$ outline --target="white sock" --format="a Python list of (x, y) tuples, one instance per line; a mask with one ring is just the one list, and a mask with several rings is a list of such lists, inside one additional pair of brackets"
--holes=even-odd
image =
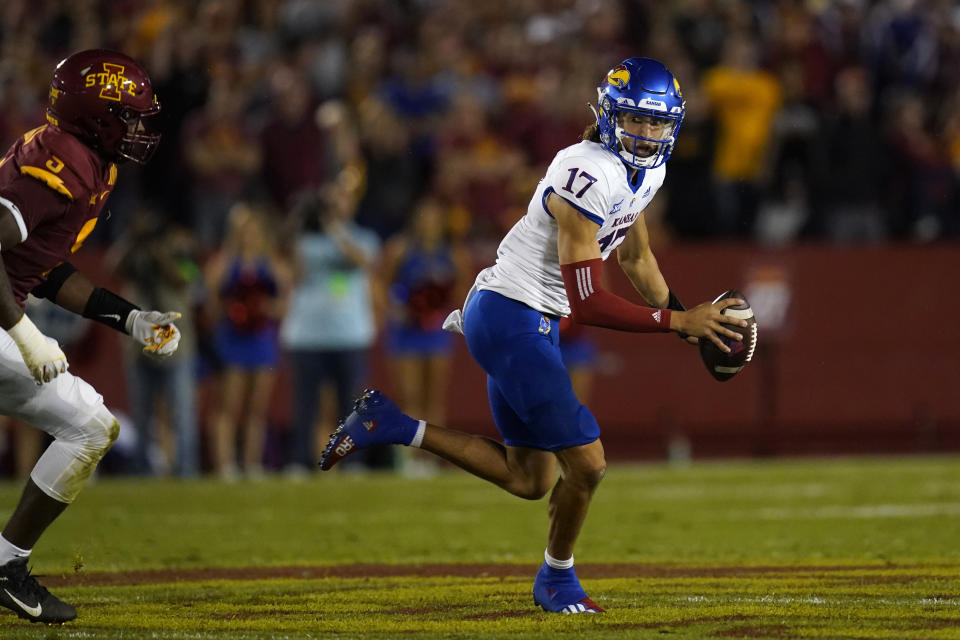
[(0, 534), (0, 566), (4, 565), (11, 561), (16, 559), (29, 557), (31, 550), (24, 550), (11, 543), (4, 537)]
[(566, 560), (560, 560), (553, 558), (545, 549), (544, 555), (545, 561), (549, 567), (560, 570), (565, 569), (571, 569), (574, 565), (574, 557), (572, 556)]
[(418, 424), (417, 432), (412, 440), (408, 446), (419, 448), (421, 446), (427, 424), (425, 420), (420, 420)]

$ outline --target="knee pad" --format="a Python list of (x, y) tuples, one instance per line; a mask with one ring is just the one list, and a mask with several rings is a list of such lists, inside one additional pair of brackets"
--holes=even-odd
[(52, 498), (65, 503), (72, 503), (102, 458), (119, 435), (119, 422), (102, 404), (96, 412), (83, 423), (68, 431), (58, 433), (57, 438), (47, 449), (36, 464), (31, 474), (31, 478), (38, 487)]

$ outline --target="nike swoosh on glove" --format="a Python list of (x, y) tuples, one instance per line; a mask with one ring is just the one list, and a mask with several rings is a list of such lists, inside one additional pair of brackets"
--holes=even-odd
[(11, 328), (6, 331), (17, 345), (23, 359), (32, 376), (38, 385), (49, 382), (66, 371), (69, 365), (65, 355), (55, 340), (50, 339), (39, 331), (27, 316), (23, 315), (19, 321)]
[(164, 357), (172, 355), (178, 348), (181, 335), (179, 329), (172, 323), (181, 317), (180, 312), (166, 312), (133, 310), (128, 316), (125, 324), (127, 331), (135, 341), (143, 346), (143, 353)]

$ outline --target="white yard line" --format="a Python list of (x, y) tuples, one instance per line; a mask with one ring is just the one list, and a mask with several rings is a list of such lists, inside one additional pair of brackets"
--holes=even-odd
[(829, 505), (814, 507), (769, 507), (754, 509), (738, 509), (725, 512), (726, 519), (737, 520), (743, 518), (756, 518), (768, 520), (815, 519), (856, 519), (901, 518), (948, 516), (960, 516), (960, 503), (951, 502), (949, 503), (914, 504), (839, 505)]

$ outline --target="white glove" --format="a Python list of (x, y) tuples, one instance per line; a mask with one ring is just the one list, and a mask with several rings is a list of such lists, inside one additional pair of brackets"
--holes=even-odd
[(56, 341), (50, 339), (41, 333), (28, 317), (24, 314), (14, 326), (7, 330), (8, 335), (15, 341), (21, 353), (24, 362), (38, 385), (49, 382), (68, 369), (68, 362), (63, 352)]
[(130, 336), (139, 344), (144, 345), (143, 352), (152, 355), (165, 357), (171, 355), (177, 350), (181, 335), (179, 329), (172, 323), (182, 316), (177, 312), (167, 312), (132, 310), (125, 321), (125, 327)]

